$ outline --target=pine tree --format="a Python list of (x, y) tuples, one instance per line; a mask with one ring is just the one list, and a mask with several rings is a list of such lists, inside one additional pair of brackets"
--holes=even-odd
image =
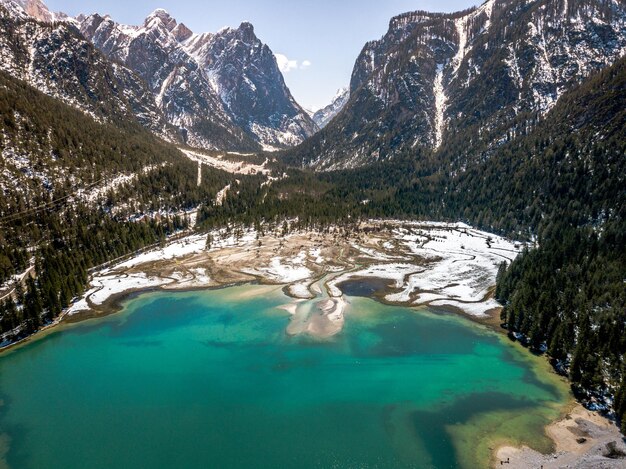
[(24, 312), (25, 318), (27, 322), (27, 330), (32, 333), (40, 328), (41, 324), (41, 316), (43, 312), (43, 304), (40, 292), (33, 278), (29, 277), (27, 281), (27, 290), (25, 295)]

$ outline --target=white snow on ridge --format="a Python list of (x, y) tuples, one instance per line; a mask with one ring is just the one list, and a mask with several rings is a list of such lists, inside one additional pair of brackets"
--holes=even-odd
[(320, 129), (324, 128), (335, 116), (341, 112), (349, 100), (350, 94), (348, 88), (341, 88), (332, 99), (328, 105), (313, 112), (308, 112)]
[(457, 52), (452, 60), (453, 73), (457, 73), (464, 58), (467, 52), (468, 40), (468, 26), (471, 20), (484, 13), (487, 15), (487, 20), (483, 29), (483, 31), (487, 31), (491, 24), (491, 17), (495, 0), (489, 0), (475, 10), (464, 16), (458, 18), (454, 20), (455, 26), (459, 39), (459, 44)]

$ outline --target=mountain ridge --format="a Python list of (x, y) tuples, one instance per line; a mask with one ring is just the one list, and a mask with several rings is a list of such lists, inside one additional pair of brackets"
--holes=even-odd
[(144, 78), (171, 122), (186, 129), (193, 146), (218, 149), (215, 145), (210, 145), (202, 135), (202, 129), (194, 129), (194, 120), (208, 109), (223, 122), (228, 122), (244, 131), (247, 137), (257, 142), (257, 149), (248, 144), (235, 149), (248, 151), (263, 148), (269, 149), (282, 148), (300, 143), (318, 129), (293, 98), (285, 83), (272, 51), (256, 37), (253, 26), (245, 21), (237, 28), (225, 28), (217, 33), (194, 34), (188, 27), (172, 18), (165, 9), (157, 9), (147, 17), (142, 26), (129, 26), (116, 23), (111, 18), (93, 14), (80, 21), (80, 31), (109, 57), (123, 63)]
[[(609, 65), (626, 51), (626, 5), (610, 0), (533, 0), (526, 2), (511, 0), (490, 0), (475, 8), (451, 14), (419, 12), (407, 13), (391, 19), (389, 30), (381, 39), (367, 43), (356, 61), (350, 84), (350, 103), (337, 119), (301, 146), (287, 152), (286, 162), (327, 170), (354, 167), (393, 157), (403, 150), (420, 146), (434, 150), (445, 149), (447, 141), (471, 127), (478, 136), (489, 132), (492, 146), (538, 121), (556, 102), (561, 94), (594, 71)], [(470, 157), (475, 148), (473, 144), (464, 149), (465, 157)], [(522, 122), (519, 116), (529, 116)]]
[(157, 105), (169, 123), (177, 128), (182, 135), (184, 143), (202, 148), (250, 151), (256, 151), (261, 148), (234, 123), (230, 116), (226, 113), (219, 99), (209, 88), (206, 81), (197, 64), (185, 54), (167, 28), (168, 23), (165, 16), (152, 13), (146, 19), (143, 27), (127, 27), (116, 23), (109, 17), (96, 14), (85, 17), (79, 24), (81, 34), (94, 44), (104, 55), (114, 62), (118, 62), (138, 74), (146, 84)]
[(348, 88), (340, 88), (337, 92), (328, 105), (312, 113), (310, 113), (314, 122), (315, 122), (320, 129), (324, 128), (345, 106), (349, 100), (350, 94)]
[(131, 71), (117, 64), (111, 63), (80, 35), (79, 31), (70, 23), (62, 22), (42, 23), (16, 10), (10, 10), (15, 3), (0, 3), (0, 44), (5, 52), (0, 68), (15, 77), (23, 80), (45, 93), (77, 108), (99, 120), (132, 118), (165, 139), (175, 141), (179, 138), (175, 130), (165, 120), (158, 109), (153, 98), (145, 87), (142, 80)]
[[(109, 67), (124, 75), (119, 79), (127, 88), (143, 95), (142, 100), (150, 103), (150, 113), (134, 102), (128, 107), (134, 109), (138, 119), (167, 140), (210, 150), (220, 149), (246, 152), (284, 148), (298, 144), (318, 130), (317, 126), (295, 100), (287, 87), (271, 50), (256, 37), (253, 26), (245, 21), (237, 28), (224, 28), (217, 33), (196, 34), (183, 23), (179, 23), (165, 10), (160, 8), (151, 13), (139, 27), (115, 23), (108, 15), (82, 15), (72, 18), (62, 13), (52, 13), (41, 0), (1, 0), (7, 12), (6, 17), (20, 22), (39, 21), (42, 26), (68, 30), (75, 29), (105, 55), (110, 62)], [(56, 93), (67, 102), (74, 100), (85, 110), (91, 112), (84, 104), (69, 93)], [(68, 52), (84, 46), (75, 41), (63, 47)], [(30, 44), (25, 50), (36, 50), (36, 45)], [(158, 126), (145, 118), (150, 114), (152, 121), (159, 121)], [(30, 67), (29, 74), (37, 73), (36, 67)], [(40, 90), (47, 92), (51, 91), (40, 84)], [(137, 75), (132, 81), (129, 75)], [(23, 42), (28, 43), (29, 34)]]

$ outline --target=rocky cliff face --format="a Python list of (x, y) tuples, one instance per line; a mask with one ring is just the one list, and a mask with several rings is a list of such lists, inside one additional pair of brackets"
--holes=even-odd
[(350, 96), (348, 88), (341, 88), (332, 99), (330, 104), (312, 114), (313, 120), (320, 129), (325, 127), (346, 105)]
[(178, 134), (167, 122), (157, 106), (153, 96), (146, 88), (142, 80), (130, 70), (120, 65), (112, 63), (89, 42), (85, 40), (73, 25), (65, 22), (43, 23), (32, 18), (18, 4), (4, 1), (0, 6), (0, 48), (3, 52), (0, 69), (48, 94), (89, 114), (98, 120), (135, 120), (155, 133), (169, 140), (177, 140)]
[(177, 23), (163, 10), (157, 10), (145, 19), (145, 23), (139, 27), (131, 27), (117, 24), (110, 18), (95, 14), (82, 19), (80, 26), (81, 33), (109, 58), (130, 68), (144, 80), (167, 121), (177, 128), (183, 137), (184, 142), (192, 146), (214, 149), (253, 151), (259, 149), (258, 144), (236, 125), (224, 109), (220, 100), (212, 91), (205, 75), (194, 59), (188, 55), (177, 40), (175, 34), (181, 33), (181, 28), (176, 29)]
[(387, 34), (379, 40), (366, 44), (355, 64), (350, 86), (350, 101), (343, 112), (328, 126), (308, 142), (291, 153), (292, 160), (323, 169), (354, 167), (370, 163), (419, 146), (437, 151), (458, 152), (458, 158), (469, 155), (477, 145), (496, 147), (499, 143), (525, 132), (553, 107), (561, 95), (591, 73), (612, 63), (626, 51), (626, 5), (616, 0), (489, 0), (479, 7), (454, 14), (409, 13), (392, 18)]
[(169, 121), (183, 131), (189, 144), (201, 147), (240, 150), (255, 150), (261, 148), (282, 148), (300, 143), (315, 132), (316, 126), (294, 100), (285, 84), (271, 49), (256, 38), (252, 25), (244, 23), (237, 29), (228, 28), (216, 33), (195, 34), (183, 24), (179, 23), (164, 10), (159, 9), (147, 17), (143, 25), (137, 27), (118, 24), (108, 17), (93, 14), (80, 22), (80, 31), (109, 57), (124, 64), (144, 78)]
[[(40, 21), (45, 22), (51, 22), (57, 20), (57, 15), (51, 12), (44, 3), (40, 0), (11, 0), (16, 4), (20, 6), (26, 13), (28, 15)], [(9, 3), (7, 0), (5, 3)]]
[(245, 21), (237, 28), (226, 28), (215, 34), (192, 35), (183, 43), (183, 47), (197, 62), (206, 74), (214, 91), (221, 99), (225, 107), (238, 125), (244, 129), (266, 147), (282, 148), (300, 143), (316, 131), (317, 127), (304, 110), (296, 103), (287, 87), (271, 50), (256, 37), (253, 26)]

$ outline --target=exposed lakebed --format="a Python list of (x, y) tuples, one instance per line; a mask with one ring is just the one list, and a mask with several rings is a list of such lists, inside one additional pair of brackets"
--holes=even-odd
[[(460, 317), (382, 304), (366, 298), (347, 295), (346, 324), (340, 334), (324, 340), (284, 333), (290, 316), (278, 307), (288, 301), (278, 286), (242, 286), (210, 291), (146, 293), (127, 300), (121, 313), (58, 328), (47, 336), (0, 356), (0, 432), (6, 447), (6, 461), (11, 468), (208, 467), (418, 467), (476, 467), (485, 465), (495, 446), (507, 442), (551, 449), (542, 427), (557, 417), (568, 395), (564, 384), (548, 371), (548, 364), (518, 349), (501, 336)], [(352, 295), (365, 294), (376, 285), (351, 283)]]

